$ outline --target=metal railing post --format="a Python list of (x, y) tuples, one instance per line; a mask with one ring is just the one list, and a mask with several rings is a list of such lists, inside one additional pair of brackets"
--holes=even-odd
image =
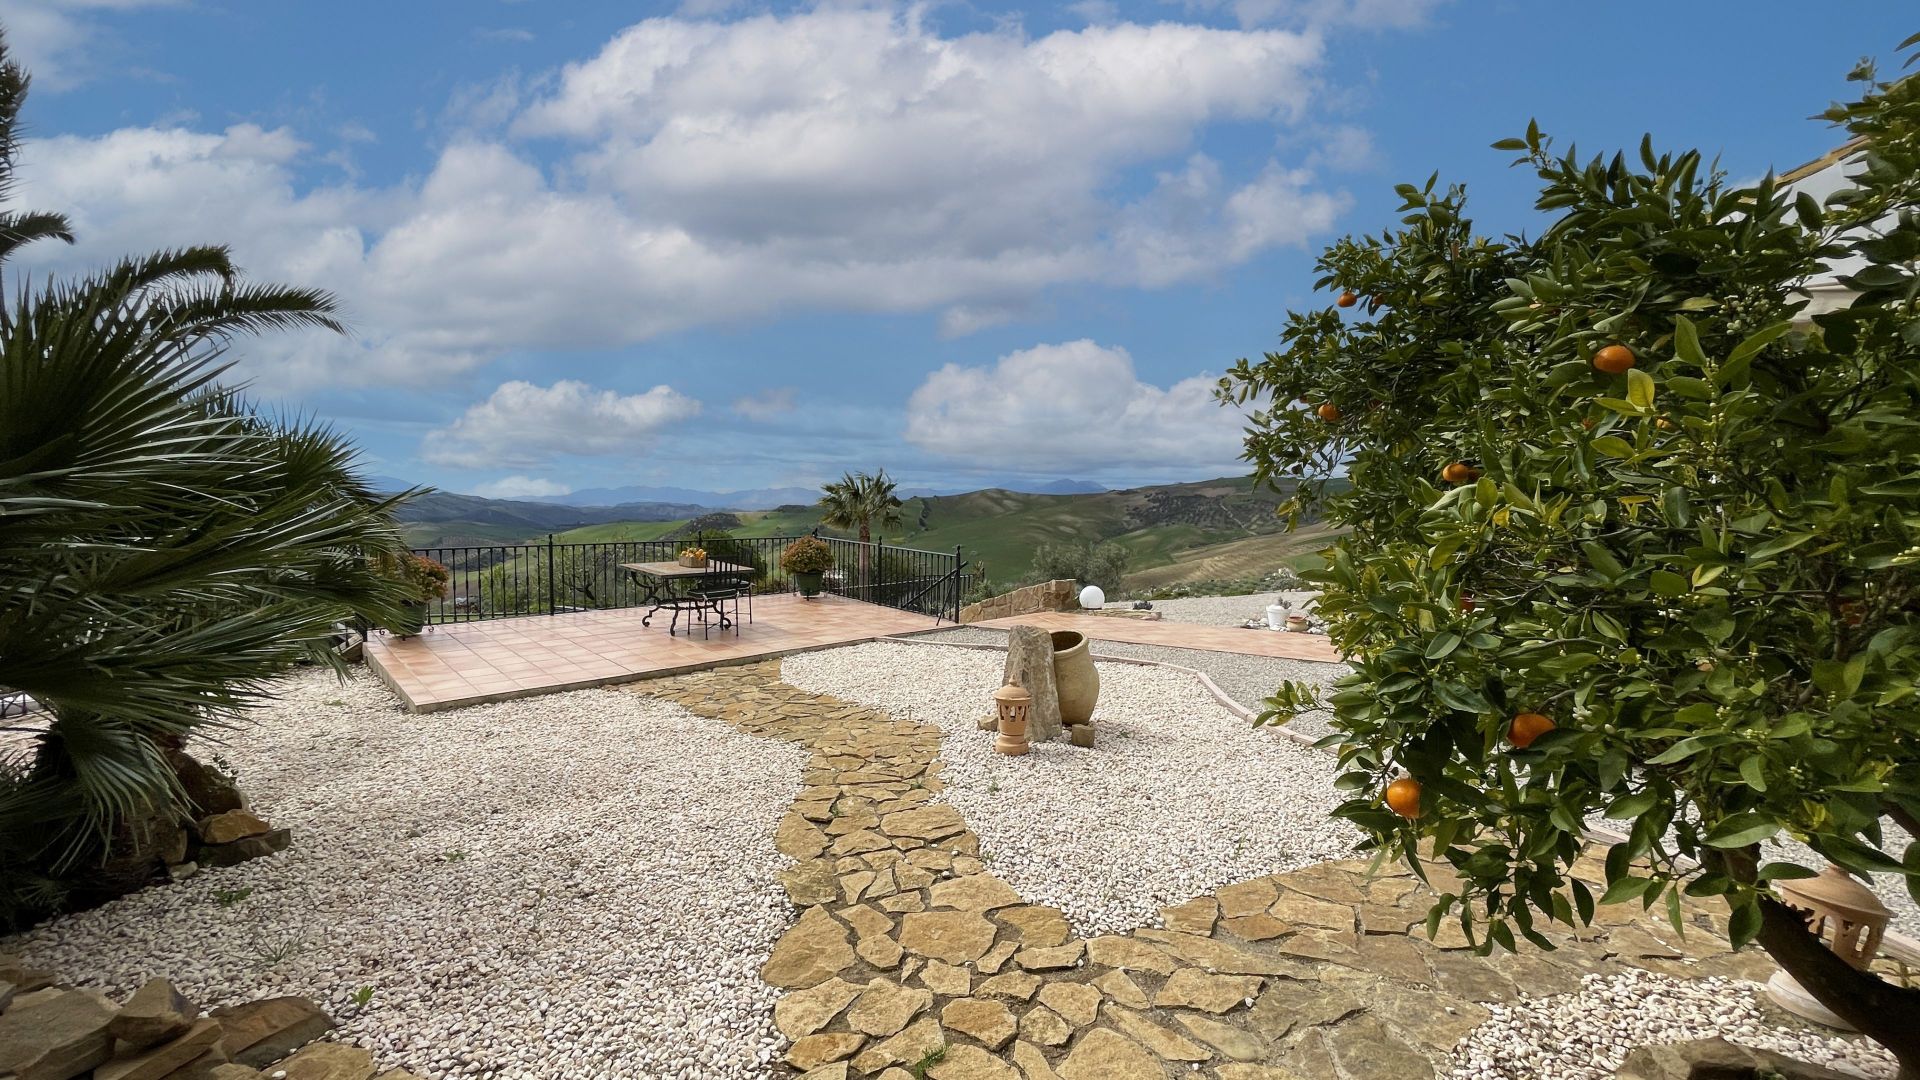
[(955, 548), (953, 573), (954, 583), (953, 622), (958, 625), (963, 601), (962, 590), (962, 578), (961, 573), (963, 565), (961, 546), (956, 544)]
[(548, 615), (557, 614), (555, 584), (554, 535), (550, 533), (547, 538), (546, 552), (547, 572), (547, 593)]

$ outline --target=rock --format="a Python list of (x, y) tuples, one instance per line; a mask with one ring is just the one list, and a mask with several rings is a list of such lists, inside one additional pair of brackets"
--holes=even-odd
[(1166, 952), (1135, 938), (1108, 935), (1094, 938), (1087, 943), (1088, 959), (1094, 964), (1126, 970), (1139, 970), (1168, 976), (1179, 966)]
[(0, 1078), (13, 1074), (10, 1080), (70, 1080), (107, 1061), (112, 1053), (112, 1038), (107, 1029), (116, 1011), (110, 1002), (95, 994), (73, 990), (48, 990), (36, 995), (33, 1002), (20, 999), (0, 1017)]
[(929, 904), (934, 908), (949, 908), (967, 911), (985, 912), (1022, 903), (1022, 898), (1012, 887), (998, 877), (982, 873), (940, 881), (929, 890)]
[(1022, 1080), (1019, 1072), (986, 1051), (973, 1046), (955, 1045), (949, 1047), (942, 1059), (926, 1071), (930, 1080)]
[[(219, 1048), (217, 1043), (198, 1057), (166, 1076), (166, 1080), (213, 1080), (215, 1071), (229, 1066), (224, 1054)], [(253, 1080), (263, 1075), (257, 1071), (241, 1066), (244, 1072), (239, 1074), (249, 1080)]]
[(995, 945), (975, 962), (976, 969), (985, 975), (998, 974), (1018, 949), (1017, 943), (1010, 941), (1002, 941)]
[(1045, 986), (1039, 993), (1039, 1001), (1053, 1010), (1075, 1028), (1084, 1027), (1094, 1022), (1097, 1017), (1102, 993), (1092, 985), (1057, 982)]
[(1299, 929), (1293, 924), (1281, 920), (1263, 912), (1251, 916), (1223, 918), (1218, 925), (1221, 930), (1247, 941), (1265, 941), (1284, 936)]
[(1219, 914), (1219, 905), (1211, 896), (1197, 898), (1182, 904), (1164, 908), (1161, 912), (1166, 930), (1202, 935), (1211, 934)]
[(334, 1027), (334, 1020), (307, 998), (289, 996), (265, 999), (239, 1006), (212, 1010), (210, 1016), (220, 1022), (223, 1033), (219, 1044), (229, 1060), (240, 1065), (260, 1067), (274, 1063)]
[(1251, 880), (1222, 887), (1215, 893), (1219, 906), (1219, 915), (1224, 918), (1238, 918), (1265, 913), (1277, 898), (1277, 888), (1269, 878), (1257, 878)]
[(18, 994), (29, 994), (52, 986), (53, 976), (51, 972), (26, 966), (19, 958), (10, 954), (0, 954), (0, 980), (12, 985), (14, 992)]
[(945, 1038), (937, 1022), (931, 1018), (922, 1018), (898, 1034), (859, 1053), (853, 1060), (853, 1068), (863, 1075), (875, 1073), (890, 1066), (904, 1062), (916, 1064), (931, 1052), (945, 1045)]
[(10, 1004), (16, 996), (16, 988), (14, 984), (8, 981), (0, 980), (0, 1011), (4, 1011)]
[(1094, 725), (1087, 723), (1071, 724), (1067, 728), (1070, 742), (1073, 746), (1081, 748), (1093, 748), (1095, 744), (1095, 732)]
[(262, 836), (271, 831), (271, 825), (245, 810), (234, 809), (203, 818), (198, 825), (198, 831), (203, 843), (211, 845), (225, 844), (251, 837)]
[(1289, 891), (1282, 894), (1269, 908), (1269, 913), (1280, 920), (1301, 926), (1350, 931), (1355, 927), (1355, 914), (1353, 908), (1345, 904), (1321, 900), (1298, 892)]
[(400, 1069), (395, 1069), (376, 1075), (375, 1080), (421, 1080), (421, 1078), (406, 1070)]
[(1108, 1018), (1118, 1030), (1145, 1045), (1157, 1055), (1167, 1060), (1196, 1062), (1210, 1060), (1212, 1055), (1209, 1051), (1173, 1031), (1148, 1019), (1145, 1015), (1120, 1008), (1108, 1009)]
[(874, 908), (864, 904), (858, 904), (841, 909), (835, 913), (840, 920), (852, 928), (857, 938), (884, 936), (891, 932), (893, 925), (891, 919)]
[(372, 1055), (360, 1047), (338, 1043), (316, 1043), (308, 1046), (276, 1065), (273, 1070), (276, 1076), (284, 1072), (285, 1080), (371, 1080), (376, 1069)]
[(1388, 1076), (1410, 1080), (1431, 1080), (1436, 1074), (1427, 1056), (1400, 1037), (1393, 1029), (1371, 1014), (1362, 1014), (1344, 1023), (1320, 1030), (1340, 1070), (1350, 1076)]
[(782, 871), (779, 876), (791, 902), (799, 908), (833, 903), (841, 899), (840, 884), (831, 862), (824, 859), (809, 859)]
[(171, 864), (167, 866), (167, 874), (170, 882), (176, 884), (191, 878), (199, 873), (200, 867), (198, 863), (190, 861)]
[(788, 1051), (785, 1058), (787, 1063), (798, 1069), (809, 1070), (831, 1062), (837, 1062), (852, 1056), (865, 1043), (865, 1037), (857, 1033), (821, 1033), (808, 1035), (795, 1041)]
[(284, 850), (291, 844), (291, 830), (282, 828), (273, 830), (264, 834), (217, 845), (203, 845), (196, 853), (196, 860), (204, 866), (219, 867), (231, 866), (249, 860), (268, 856)]
[(824, 907), (815, 906), (805, 910), (796, 924), (779, 938), (761, 972), (762, 979), (771, 985), (786, 988), (806, 988), (825, 981), (854, 963), (855, 954), (849, 942), (847, 928), (832, 917)]
[[(176, 1038), (116, 1057), (97, 1067), (92, 1080), (165, 1080), (215, 1047), (222, 1031), (219, 1021), (206, 1019), (193, 1024)], [(165, 982), (153, 979), (142, 992), (152, 987), (154, 982)], [(173, 988), (166, 984), (165, 990), (172, 995)]]
[(1277, 980), (1259, 997), (1247, 1017), (1248, 1024), (1267, 1038), (1278, 1040), (1295, 1029), (1331, 1024), (1363, 1011), (1368, 1004), (1357, 995), (1332, 987), (1286, 980)]
[(993, 918), (1015, 930), (1022, 945), (1032, 947), (1050, 947), (1064, 944), (1071, 938), (1071, 929), (1062, 912), (1057, 908), (1039, 905), (1024, 905), (999, 910)]
[(1218, 1014), (1246, 1005), (1260, 992), (1262, 979), (1249, 976), (1211, 975), (1195, 968), (1183, 968), (1172, 975), (1153, 998), (1155, 1006), (1187, 1008)]
[(784, 816), (776, 829), (774, 838), (776, 850), (798, 861), (813, 859), (823, 851), (829, 842), (826, 835), (799, 814), (791, 811)]
[(1689, 1080), (1694, 1077), (1731, 1078), (1742, 1076), (1776, 1077), (1780, 1080), (1843, 1080), (1848, 1075), (1807, 1063), (1800, 1062), (1770, 1051), (1733, 1045), (1719, 1038), (1643, 1047), (1630, 1052), (1614, 1075), (1619, 1080)]
[(1044, 1046), (1063, 1046), (1072, 1038), (1073, 1028), (1061, 1017), (1046, 1006), (1036, 1005), (1021, 1018), (1018, 1026), (1019, 1034), (1023, 1039)]
[(165, 759), (176, 775), (189, 802), (202, 815), (218, 815), (226, 812), (245, 809), (247, 805), (245, 798), (231, 778), (216, 768), (206, 765), (180, 749), (166, 748), (164, 752)]
[(1311, 966), (1292, 959), (1256, 954), (1216, 939), (1191, 934), (1149, 930), (1136, 931), (1138, 937), (1152, 942), (1186, 963), (1220, 973), (1248, 975), (1282, 975), (1301, 981), (1315, 981), (1316, 977)]
[(134, 1049), (142, 1049), (179, 1037), (192, 1027), (199, 1014), (198, 1007), (181, 995), (169, 981), (163, 978), (154, 978), (145, 983), (121, 1008), (109, 1025), (109, 1033)]
[(1017, 970), (996, 975), (984, 981), (976, 991), (977, 996), (995, 997), (1024, 1002), (1031, 998), (1040, 984), (1040, 978)]
[(1223, 1064), (1216, 1067), (1217, 1080), (1308, 1080), (1299, 1074), (1279, 1066), (1244, 1064)]
[(977, 913), (956, 910), (908, 913), (903, 916), (898, 942), (907, 950), (917, 955), (954, 964), (965, 964), (979, 959), (992, 946), (996, 931), (993, 925)]
[(1266, 1043), (1261, 1038), (1239, 1028), (1190, 1013), (1176, 1013), (1175, 1018), (1188, 1032), (1226, 1057), (1243, 1062), (1257, 1061), (1266, 1055)]
[(943, 1027), (974, 1039), (990, 1050), (997, 1050), (1013, 1038), (1017, 1029), (1015, 1018), (1005, 1005), (993, 1000), (977, 998), (961, 998), (949, 1002), (941, 1012), (940, 1021)]
[(856, 955), (863, 961), (876, 969), (889, 970), (900, 964), (904, 951), (901, 946), (890, 938), (883, 936), (860, 938), (855, 947)]
[(1014, 626), (1008, 634), (1008, 650), (1003, 675), (1003, 683), (1014, 683), (1028, 690), (1033, 699), (1029, 709), (1029, 739), (1037, 743), (1059, 738), (1063, 729), (1055, 680), (1052, 639), (1048, 631), (1032, 626)]
[(1158, 1059), (1138, 1044), (1115, 1032), (1104, 1029), (1096, 1029), (1086, 1033), (1057, 1071), (1063, 1080), (1166, 1080), (1168, 1072)]
[(264, 1080), (265, 1074), (256, 1069), (238, 1064), (228, 1063), (215, 1066), (208, 1074), (207, 1080)]
[(1024, 1041), (1016, 1041), (1011, 1056), (1025, 1075), (1025, 1080), (1061, 1080), (1051, 1067), (1042, 1051), (1032, 1044)]
[(792, 992), (781, 997), (774, 1007), (774, 1025), (787, 1038), (796, 1040), (825, 1028), (861, 991), (861, 987), (835, 976), (813, 987)]
[(1029, 971), (1049, 971), (1066, 969), (1075, 966), (1085, 953), (1085, 942), (1074, 941), (1064, 945), (1047, 948), (1027, 948), (1020, 951), (1014, 958), (1016, 964)]
[(802, 1076), (800, 1080), (848, 1080), (848, 1066), (846, 1062), (842, 1061), (818, 1066), (808, 1071)]
[(1092, 984), (1117, 1003), (1126, 1007), (1143, 1010), (1150, 1007), (1149, 999), (1136, 983), (1122, 971), (1111, 971), (1094, 980)]
[(966, 969), (931, 960), (919, 974), (921, 982), (934, 993), (949, 997), (962, 997), (971, 994), (971, 975)]
[(877, 1037), (888, 1037), (900, 1032), (907, 1024), (932, 1004), (932, 994), (927, 990), (902, 987), (885, 979), (873, 979), (847, 1011), (847, 1021), (853, 1030)]
[(938, 804), (897, 811), (885, 815), (879, 822), (882, 831), (891, 836), (901, 836), (925, 840), (930, 842), (955, 835), (965, 830), (965, 825), (957, 810), (947, 804)]

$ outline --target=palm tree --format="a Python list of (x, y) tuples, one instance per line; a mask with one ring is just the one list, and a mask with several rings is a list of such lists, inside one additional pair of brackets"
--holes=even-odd
[[(0, 314), (0, 687), (26, 694), (39, 709), (0, 724), (0, 918), (7, 922), (57, 908), (73, 888), (85, 896), (137, 884), (154, 869), (152, 851), (132, 860), (131, 880), (102, 884), (109, 855), (118, 866), (155, 823), (170, 829), (192, 812), (171, 760), (192, 731), (237, 723), (296, 662), (324, 654), (336, 623), (350, 617), (399, 618), (403, 590), (374, 567), (374, 559), (404, 550), (390, 511), (401, 497), (378, 497), (352, 469), (355, 451), (341, 435), (312, 423), (257, 415), (220, 384), (225, 350), (236, 337), (278, 328), (321, 327), (339, 331), (333, 298), (320, 291), (241, 283), (224, 247), (193, 247), (127, 259), (79, 280), (19, 288)], [(29, 82), (0, 41), (0, 199), (12, 189), (19, 109)], [(72, 240), (60, 215), (9, 211), (0, 215), (0, 262), (34, 239)]]
[(862, 545), (859, 550), (859, 576), (864, 595), (869, 584), (872, 527), (876, 522), (883, 528), (899, 526), (902, 522), (898, 509), (902, 502), (895, 494), (896, 485), (882, 469), (876, 474), (847, 472), (840, 480), (823, 485), (824, 495), (820, 503), (823, 523), (835, 528), (856, 530)]

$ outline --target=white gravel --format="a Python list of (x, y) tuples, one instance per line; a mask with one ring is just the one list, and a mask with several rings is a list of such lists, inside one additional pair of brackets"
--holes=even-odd
[[(313, 997), (341, 1021), (340, 1036), (374, 1050), (383, 1068), (406, 1067), (425, 1077), (745, 1078), (763, 1076), (779, 1042), (769, 1012), (778, 992), (760, 981), (757, 970), (793, 915), (776, 873), (789, 862), (773, 849), (773, 831), (798, 790), (806, 753), (640, 695), (598, 689), (414, 717), (365, 674), (343, 686), (326, 672), (288, 680), (284, 699), (219, 750), (236, 767), (257, 811), (296, 834), (288, 852), (157, 888), (54, 922), (0, 945), (69, 978), (124, 996), (149, 976), (165, 974), (205, 1008), (291, 993)], [(372, 988), (364, 1009), (351, 1001), (359, 987)]]
[(1332, 756), (1301, 746), (1270, 730), (1253, 728), (1220, 706), (1189, 674), (1125, 664), (1097, 664), (1102, 688), (1094, 718), (1098, 745), (1087, 751), (1061, 741), (1037, 745), (1025, 757), (1007, 757), (992, 750), (992, 735), (977, 728), (1004, 669), (1004, 653), (924, 645), (880, 643), (787, 657), (782, 663), (785, 682), (940, 726), (946, 796), (980, 837), (990, 868), (1030, 901), (1060, 907), (1083, 936), (1159, 924), (1158, 909), (1235, 882), (1350, 854), (1359, 834), (1327, 814), (1338, 802)]
[[(1164, 620), (1218, 626), (1238, 626), (1249, 620), (1265, 620), (1265, 608), (1280, 598), (1291, 604), (1293, 611), (1303, 613), (1310, 611), (1319, 594), (1315, 591), (1285, 591), (1224, 596), (1190, 597), (1151, 601), (1154, 610), (1160, 612)], [(1115, 602), (1108, 607), (1131, 608), (1131, 602)]]
[(1578, 992), (1506, 1005), (1488, 1005), (1492, 1015), (1451, 1051), (1452, 1080), (1609, 1080), (1631, 1050), (1646, 1045), (1719, 1037), (1736, 1044), (1768, 1050), (1864, 1077), (1893, 1078), (1898, 1070), (1892, 1056), (1876, 1044), (1860, 1038), (1842, 1038), (1761, 1003), (1762, 986), (1751, 982), (1722, 978), (1683, 980), (1634, 968), (1613, 976), (1589, 975)]

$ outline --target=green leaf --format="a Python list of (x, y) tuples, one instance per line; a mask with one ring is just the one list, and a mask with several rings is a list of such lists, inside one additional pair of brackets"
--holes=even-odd
[(1656, 385), (1651, 375), (1636, 366), (1627, 371), (1627, 400), (1642, 410), (1651, 410), (1656, 396)]
[(1590, 446), (1597, 452), (1611, 458), (1623, 459), (1632, 457), (1635, 451), (1631, 444), (1618, 436), (1612, 435), (1603, 435), (1591, 441)]
[(1814, 534), (1806, 532), (1796, 532), (1783, 535), (1749, 549), (1747, 560), (1750, 565), (1763, 562), (1800, 546), (1813, 538)]
[(1767, 789), (1761, 758), (1757, 755), (1751, 755), (1740, 760), (1739, 771), (1744, 782), (1756, 791), (1764, 793)]
[(1658, 801), (1658, 794), (1650, 789), (1621, 796), (1609, 805), (1604, 812), (1605, 817), (1616, 820), (1630, 820), (1638, 818), (1652, 808)]
[(1763, 864), (1757, 871), (1757, 877), (1762, 881), (1812, 878), (1818, 876), (1818, 871), (1792, 863), (1775, 861)]
[(1779, 824), (1774, 818), (1760, 811), (1749, 811), (1727, 817), (1714, 826), (1703, 840), (1707, 845), (1723, 849), (1744, 847), (1774, 836), (1779, 830)]
[(1676, 357), (1688, 363), (1702, 367), (1706, 366), (1706, 357), (1701, 347), (1697, 330), (1692, 321), (1683, 315), (1675, 317), (1674, 345)]
[(1656, 594), (1665, 597), (1674, 597), (1686, 594), (1690, 589), (1687, 579), (1678, 574), (1665, 570), (1654, 570), (1649, 577), (1649, 585)]
[(1424, 656), (1430, 660), (1438, 660), (1443, 659), (1452, 653), (1460, 646), (1462, 639), (1460, 635), (1452, 631), (1443, 631), (1428, 643)]
[(1611, 905), (1641, 898), (1656, 883), (1651, 879), (1629, 875), (1614, 880), (1598, 902), (1602, 905)]
[(1756, 899), (1748, 898), (1745, 902), (1733, 908), (1729, 920), (1729, 942), (1737, 950), (1752, 942), (1758, 933), (1762, 922), (1761, 910)]

